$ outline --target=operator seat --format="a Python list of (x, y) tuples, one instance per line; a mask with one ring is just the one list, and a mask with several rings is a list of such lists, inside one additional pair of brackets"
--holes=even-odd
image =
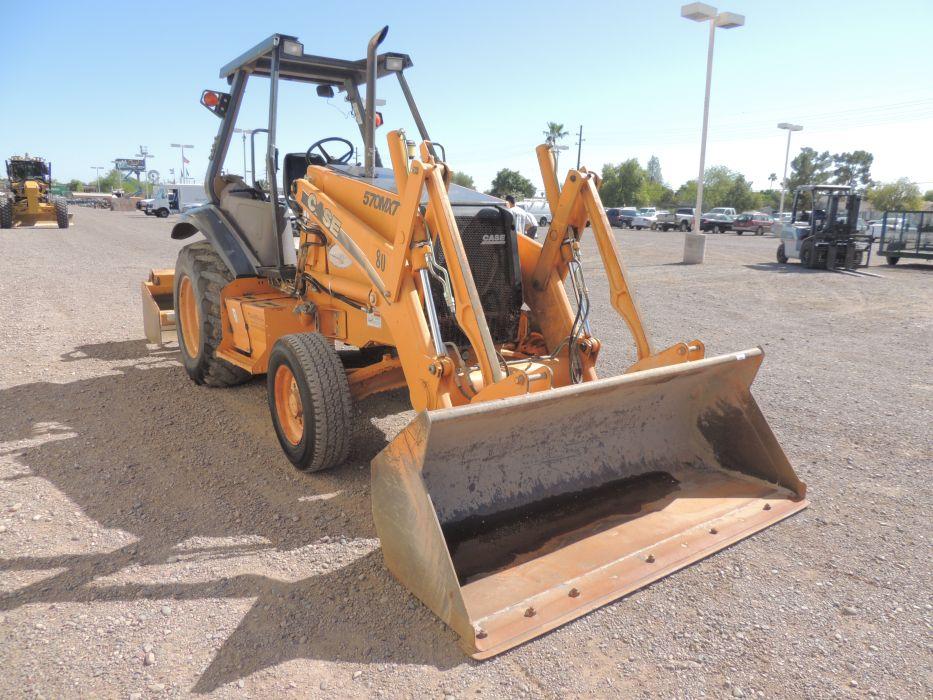
[[(297, 179), (305, 177), (308, 165), (308, 160), (305, 153), (289, 153), (284, 156), (283, 165), (283, 190), (285, 198), (291, 208), (298, 214), (298, 204), (292, 197), (292, 184)], [(327, 164), (323, 156), (315, 153), (310, 156), (311, 164), (323, 166)]]
[[(219, 208), (237, 230), (246, 240), (263, 266), (271, 266), (276, 264), (276, 234), (272, 222), (272, 213), (273, 203), (264, 199), (262, 193), (245, 183), (239, 175), (228, 174), (220, 177), (218, 184), (221, 189)], [(291, 236), (283, 236), (283, 253), (287, 261), (291, 261), (295, 254)], [(278, 202), (275, 207), (278, 230), (284, 230), (286, 225), (283, 206)]]

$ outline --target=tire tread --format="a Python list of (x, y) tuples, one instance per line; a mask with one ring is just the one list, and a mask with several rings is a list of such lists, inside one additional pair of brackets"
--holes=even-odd
[[(233, 279), (222, 260), (208, 241), (201, 241), (187, 245), (181, 249), (176, 267), (176, 279), (183, 268), (188, 268), (191, 279), (207, 280), (207, 284), (199, 284), (198, 313), (204, 340), (201, 360), (195, 370), (188, 370), (189, 375), (197, 383), (219, 388), (235, 386), (244, 383), (252, 377), (250, 373), (217, 357), (215, 353), (222, 340), (222, 330), (220, 294), (223, 287)], [(181, 317), (176, 307), (176, 319)]]
[[(353, 429), (353, 405), (345, 370), (336, 352), (327, 340), (318, 333), (298, 333), (284, 336), (277, 341), (295, 361), (298, 366), (292, 368), (295, 374), (300, 372), (311, 394), (311, 411), (305, 410), (305, 421), (311, 416), (312, 451), (305, 462), (295, 466), (305, 471), (318, 471), (338, 466), (346, 461), (350, 449)], [(274, 373), (271, 368), (268, 379), (269, 387), (270, 410), (274, 413)]]

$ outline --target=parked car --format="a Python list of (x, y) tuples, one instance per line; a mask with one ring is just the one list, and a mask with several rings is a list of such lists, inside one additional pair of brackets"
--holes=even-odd
[(626, 223), (631, 226), (631, 219), (636, 215), (636, 210), (632, 208), (607, 208), (606, 211), (607, 218), (611, 227), (618, 228), (626, 228)]
[(637, 215), (637, 210), (633, 207), (624, 207), (620, 208), (611, 208), (606, 212), (611, 226), (621, 228), (631, 228), (634, 219)]
[[(864, 232), (868, 234), (873, 241), (881, 238), (884, 220), (882, 219), (877, 219), (868, 221)], [(903, 228), (904, 220), (900, 217), (892, 216), (887, 219), (887, 232), (898, 231)]]
[(700, 227), (701, 231), (707, 231), (717, 233), (724, 233), (732, 227), (732, 222), (731, 217), (725, 214), (713, 212), (709, 212), (701, 216)]
[(546, 199), (541, 199), (535, 198), (518, 202), (517, 205), (537, 219), (539, 226), (546, 226), (551, 222), (552, 216), (549, 205)]
[(663, 212), (659, 212), (657, 216), (657, 227), (663, 231), (667, 231), (676, 228), (686, 232), (692, 228), (694, 215), (694, 208), (690, 207), (681, 207), (676, 209), (673, 213)]
[(657, 210), (653, 207), (644, 207), (638, 209), (637, 215), (633, 218), (632, 225), (636, 230), (641, 230), (647, 228), (651, 228), (652, 230), (656, 230), (657, 218)]
[(770, 230), (773, 223), (773, 218), (769, 215), (759, 212), (746, 212), (736, 217), (732, 224), (732, 228), (738, 236), (746, 232), (753, 233), (758, 236), (763, 235), (766, 230)]

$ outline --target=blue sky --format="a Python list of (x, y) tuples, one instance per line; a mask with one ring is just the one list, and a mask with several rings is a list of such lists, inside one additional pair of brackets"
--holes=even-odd
[[(202, 88), (223, 88), (218, 68), (275, 31), (298, 36), (308, 52), (355, 59), (364, 57), (366, 40), (385, 23), (391, 27), (383, 49), (410, 53), (415, 64), (407, 75), (432, 137), (446, 146), (451, 167), (471, 174), (484, 189), (500, 167), (512, 167), (539, 182), (533, 151), (548, 120), (562, 122), (573, 135), (584, 124), (583, 164), (593, 168), (630, 157), (659, 156), (664, 177), (674, 188), (695, 175), (698, 159), (707, 35), (704, 26), (679, 18), (680, 2), (383, 2), (167, 2), (111, 13), (112, 2), (54, 2), (39, 22), (34, 7), (14, 2), (4, 10), (5, 32), (0, 85), (0, 156), (27, 151), (51, 159), (57, 178), (93, 179), (91, 167), (134, 154), (142, 143), (156, 156), (149, 164), (165, 176), (179, 161), (171, 142), (191, 143), (190, 175), (201, 179), (218, 121), (197, 103)], [(746, 27), (717, 32), (707, 163), (739, 169), (760, 188), (783, 166), (784, 140), (775, 123), (788, 120), (805, 125), (793, 143), (831, 151), (865, 149), (875, 153), (874, 178), (886, 180), (906, 176), (933, 190), (933, 1), (917, 0), (894, 2), (766, 1), (732, 0), (718, 9), (746, 14)], [(361, 141), (344, 102), (319, 98), (306, 86), (287, 85), (282, 91), (279, 146), (284, 151), (302, 151), (319, 137), (337, 135)], [(240, 126), (263, 126), (267, 81), (252, 81)], [(400, 126), (415, 134), (397, 89), (384, 89), (386, 130)], [(242, 172), (242, 152), (237, 145), (226, 162), (230, 170)], [(575, 135), (569, 136), (562, 165), (575, 161)]]

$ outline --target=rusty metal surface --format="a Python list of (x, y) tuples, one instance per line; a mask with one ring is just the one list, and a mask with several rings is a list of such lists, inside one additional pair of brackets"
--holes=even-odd
[(480, 659), (498, 653), (659, 578), (806, 507), (804, 484), (798, 479), (748, 390), (763, 359), (760, 349), (746, 351), (478, 405), (422, 413), (373, 462), (373, 509), (387, 565), (396, 577), (458, 633), (467, 652)]

